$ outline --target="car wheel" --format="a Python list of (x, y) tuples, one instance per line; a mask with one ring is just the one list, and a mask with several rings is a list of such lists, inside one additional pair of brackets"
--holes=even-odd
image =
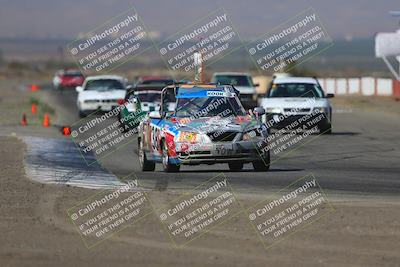
[(155, 162), (149, 161), (147, 159), (146, 154), (143, 147), (143, 141), (141, 140), (139, 140), (139, 150), (138, 148), (139, 164), (140, 166), (142, 171), (154, 171), (155, 169)]
[(79, 110), (79, 117), (82, 118), (86, 117), (86, 113), (81, 110)]
[(230, 171), (239, 171), (243, 169), (243, 164), (244, 166), (243, 162), (232, 162), (228, 163), (228, 164)]
[(268, 171), (270, 167), (270, 155), (269, 151), (266, 153), (268, 154), (263, 156), (263, 160), (259, 160), (252, 162), (253, 167), (255, 171)]
[(330, 123), (329, 125), (328, 125), (325, 127), (319, 129), (319, 132), (322, 134), (331, 134), (332, 132), (332, 127)]
[(180, 165), (172, 164), (169, 161), (168, 149), (167, 144), (166, 142), (163, 142), (162, 156), (162, 160), (163, 168), (165, 172), (179, 172), (180, 168)]
[(124, 121), (122, 117), (121, 111), (119, 114), (118, 112), (117, 118), (119, 122), (119, 127), (122, 129), (123, 133), (129, 132), (128, 131), (128, 127), (126, 123)]

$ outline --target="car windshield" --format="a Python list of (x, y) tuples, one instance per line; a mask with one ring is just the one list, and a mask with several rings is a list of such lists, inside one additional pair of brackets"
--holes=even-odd
[(219, 83), (224, 85), (243, 86), (253, 86), (252, 81), (249, 77), (250, 76), (242, 75), (218, 75), (216, 76), (215, 77), (215, 83)]
[(66, 77), (82, 77), (84, 76), (80, 73), (74, 72), (67, 72), (69, 73), (64, 73), (63, 76)]
[(163, 80), (159, 79), (161, 80), (146, 80), (139, 83), (142, 85), (171, 85), (175, 82), (173, 80), (167, 79)]
[(155, 102), (160, 102), (161, 100), (161, 92), (138, 92), (134, 94), (136, 95), (134, 96), (138, 97), (141, 102), (150, 102), (148, 103)]
[(119, 80), (113, 79), (102, 79), (100, 80), (91, 80), (87, 81), (85, 89), (86, 90), (106, 91), (111, 90), (125, 90), (125, 86)]
[(285, 83), (281, 84), (272, 84), (272, 85), (268, 93), (268, 97), (311, 97), (320, 98), (324, 97), (324, 94), (322, 89), (318, 84), (304, 83)]
[(242, 116), (246, 115), (245, 111), (238, 99), (235, 97), (196, 97), (194, 98), (178, 98), (175, 114), (176, 117), (208, 117), (219, 116), (223, 117), (236, 116)]

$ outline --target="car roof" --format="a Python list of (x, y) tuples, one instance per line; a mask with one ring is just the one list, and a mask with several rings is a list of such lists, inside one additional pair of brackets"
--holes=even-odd
[(229, 93), (229, 92), (233, 93), (237, 91), (231, 86), (227, 85), (220, 86), (212, 85), (183, 85), (181, 86), (180, 86), (177, 94), (177, 98), (181, 98), (200, 97), (206, 97), (208, 93), (206, 92), (224, 92)]
[(221, 75), (233, 75), (231, 76), (235, 75), (250, 76), (252, 76), (248, 73), (242, 72), (216, 72), (212, 75), (214, 76)]
[(143, 85), (138, 85), (132, 89), (136, 90), (134, 91), (150, 90), (157, 90), (162, 91), (162, 89), (166, 86), (164, 85), (150, 84), (147, 84)]
[(133, 91), (134, 94), (161, 94), (161, 91), (157, 90), (153, 90), (149, 89), (149, 90)]
[(274, 84), (294, 83), (303, 83), (318, 84), (318, 82), (315, 78), (311, 77), (277, 77), (279, 78), (275, 78), (273, 81)]
[(95, 76), (90, 76), (86, 78), (87, 82), (89, 80), (95, 80), (110, 79), (119, 80), (123, 82), (127, 80), (124, 77), (116, 75), (97, 75)]
[(173, 78), (168, 76), (139, 76), (138, 79), (139, 80), (143, 81), (158, 80), (173, 80)]

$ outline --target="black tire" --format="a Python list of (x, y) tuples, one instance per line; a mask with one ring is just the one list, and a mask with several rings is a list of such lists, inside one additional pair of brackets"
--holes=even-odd
[(330, 123), (328, 126), (320, 128), (319, 131), (321, 134), (332, 134), (332, 127)]
[(270, 167), (270, 155), (269, 150), (266, 155), (263, 156), (263, 160), (261, 160), (253, 161), (252, 164), (255, 171), (268, 171)]
[(232, 162), (228, 163), (228, 164), (230, 171), (241, 171), (243, 168), (243, 164), (244, 166), (243, 162)]
[(119, 126), (122, 130), (124, 134), (125, 133), (129, 131), (129, 127), (127, 125), (122, 119), (121, 113), (122, 112), (118, 113), (117, 118), (120, 124), (119, 125)]
[(85, 118), (87, 116), (86, 113), (80, 110), (79, 111), (79, 117), (81, 118)]
[(169, 163), (169, 161), (168, 148), (166, 143), (164, 140), (163, 144), (162, 153), (162, 162), (163, 168), (165, 172), (179, 172), (180, 168), (180, 165), (173, 164)]
[(154, 171), (155, 169), (155, 162), (149, 161), (147, 159), (146, 154), (143, 148), (143, 143), (141, 139), (140, 139), (138, 143), (138, 150), (139, 164), (141, 168), (141, 171)]

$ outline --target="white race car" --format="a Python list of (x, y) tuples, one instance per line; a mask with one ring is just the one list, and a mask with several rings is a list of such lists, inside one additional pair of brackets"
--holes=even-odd
[(111, 110), (119, 105), (119, 103), (123, 102), (126, 94), (127, 89), (127, 79), (120, 76), (112, 75), (102, 75), (98, 76), (91, 76), (86, 78), (82, 86), (75, 87), (78, 93), (77, 102), (80, 117), (84, 117), (93, 112), (99, 110), (106, 112)]
[(318, 130), (321, 133), (329, 134), (332, 130), (332, 126), (331, 122), (332, 116), (332, 109), (328, 99), (335, 96), (332, 94), (325, 94), (317, 80), (311, 77), (280, 77), (273, 80), (265, 96), (259, 100), (259, 105), (266, 110), (266, 115), (264, 121), (270, 129), (291, 129), (300, 127)]

